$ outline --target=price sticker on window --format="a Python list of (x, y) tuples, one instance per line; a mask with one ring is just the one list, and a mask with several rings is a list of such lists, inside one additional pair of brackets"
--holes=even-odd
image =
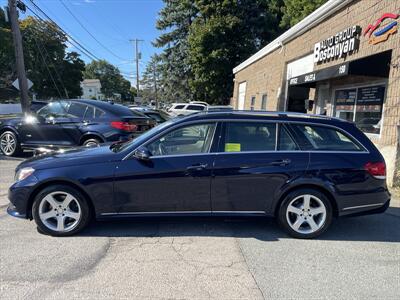
[(241, 144), (239, 143), (226, 143), (225, 146), (225, 152), (240, 152), (241, 150)]

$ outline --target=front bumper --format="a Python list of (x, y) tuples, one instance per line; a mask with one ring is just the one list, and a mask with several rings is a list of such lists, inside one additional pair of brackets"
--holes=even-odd
[(29, 211), (28, 213), (29, 200), (32, 193), (35, 187), (38, 182), (37, 178), (33, 175), (32, 175), (21, 181), (16, 182), (12, 185), (10, 187), (8, 191), (8, 197), (10, 204), (7, 209), (7, 211), (11, 216), (23, 218), (31, 218)]
[(7, 213), (12, 216), (15, 217), (20, 218), (24, 218), (24, 219), (26, 218), (26, 214), (22, 214), (19, 212), (18, 211), (16, 207), (15, 207), (11, 202), (7, 208)]

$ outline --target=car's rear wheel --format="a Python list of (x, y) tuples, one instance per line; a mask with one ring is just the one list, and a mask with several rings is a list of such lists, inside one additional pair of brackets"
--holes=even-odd
[(84, 196), (77, 190), (71, 187), (63, 185), (53, 185), (42, 190), (35, 198), (32, 209), (33, 216), (40, 232), (54, 236), (68, 236), (73, 235), (85, 228), (89, 221), (90, 217), (90, 210), (87, 202)]
[(14, 132), (10, 131), (4, 131), (0, 136), (0, 149), (3, 154), (7, 156), (14, 156), (21, 152), (21, 148), (18, 139)]
[(83, 146), (90, 147), (98, 147), (100, 145), (101, 141), (99, 139), (93, 138), (89, 138), (91, 139), (88, 139), (83, 142)]
[(278, 215), (278, 218), (281, 225), (290, 235), (296, 238), (313, 238), (318, 236), (328, 229), (327, 228), (331, 225), (333, 211), (332, 210), (332, 206), (328, 198), (322, 193), (316, 190), (310, 189), (299, 189), (288, 194), (281, 204)]

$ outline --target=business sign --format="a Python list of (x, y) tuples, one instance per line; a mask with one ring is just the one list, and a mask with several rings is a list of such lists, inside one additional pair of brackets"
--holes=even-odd
[(337, 77), (344, 76), (348, 74), (349, 67), (349, 63), (345, 63), (337, 66), (330, 67), (320, 70), (312, 72), (295, 77), (291, 78), (289, 81), (289, 85), (292, 86), (304, 84), (311, 83), (318, 81), (324, 80)]
[(385, 86), (381, 85), (379, 86), (371, 86), (367, 87), (359, 88), (357, 94), (357, 104), (360, 105), (382, 105), (384, 98), (385, 90)]
[[(369, 24), (364, 31), (363, 35), (369, 39), (368, 43), (374, 45), (383, 42), (389, 39), (390, 36), (397, 33), (398, 23), (396, 20), (399, 18), (399, 14), (388, 13), (384, 13), (381, 17), (376, 20), (373, 24)], [(389, 20), (389, 23), (384, 21)], [(382, 28), (378, 30), (379, 27), (383, 27)]]
[(345, 29), (337, 33), (322, 41), (315, 44), (314, 49), (314, 63), (320, 63), (329, 60), (343, 57), (359, 49), (359, 36), (361, 32), (361, 26), (353, 26)]

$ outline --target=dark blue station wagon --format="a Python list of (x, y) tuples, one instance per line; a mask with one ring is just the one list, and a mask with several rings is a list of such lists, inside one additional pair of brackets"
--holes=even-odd
[(77, 148), (58, 153), (42, 155), (21, 163), (16, 170), (16, 181), (9, 189), (10, 204), (8, 210), (11, 215), (35, 220), (41, 232), (56, 236), (74, 235), (86, 226), (91, 216), (100, 219), (121, 217), (179, 215), (244, 216), (274, 216), (291, 236), (299, 238), (313, 238), (325, 232), (334, 217), (384, 212), (389, 205), (390, 197), (385, 180), (386, 169), (383, 157), (367, 137), (351, 123), (329, 117), (283, 113), (239, 112), (208, 112), (169, 120), (129, 142), (91, 148)]

